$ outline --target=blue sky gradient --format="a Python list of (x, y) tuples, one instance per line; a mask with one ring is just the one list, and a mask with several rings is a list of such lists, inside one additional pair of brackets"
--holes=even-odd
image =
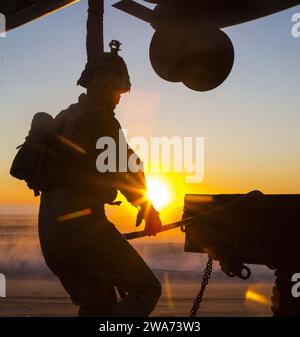
[[(123, 99), (116, 112), (123, 126), (133, 136), (193, 136), (205, 137), (205, 180), (197, 186), (187, 186), (187, 191), (224, 192), (244, 192), (256, 188), (268, 193), (300, 193), (300, 181), (299, 177), (300, 161), (299, 114), (300, 40), (292, 37), (292, 15), (300, 10), (299, 6), (266, 18), (226, 29), (234, 44), (236, 56), (232, 73), (223, 85), (211, 92), (199, 93), (192, 91), (182, 85), (165, 82), (153, 72), (147, 51), (154, 31), (149, 25), (109, 6), (116, 1), (108, 0), (106, 4), (105, 19), (105, 36), (106, 46), (112, 38), (122, 41), (122, 55), (126, 61), (131, 74), (132, 92)], [(22, 142), (27, 133), (33, 113), (40, 111), (46, 111), (54, 115), (75, 101), (83, 90), (75, 84), (86, 62), (85, 45), (85, 27), (87, 2), (86, 0), (8, 33), (6, 38), (0, 38), (0, 104), (2, 119), (0, 126), (0, 150), (1, 156), (0, 181), (4, 188), (0, 196), (0, 202), (11, 202), (15, 199), (9, 193), (21, 193), (22, 189), (9, 175), (8, 171), (15, 152), (14, 148)], [(31, 198), (26, 194), (26, 200)]]

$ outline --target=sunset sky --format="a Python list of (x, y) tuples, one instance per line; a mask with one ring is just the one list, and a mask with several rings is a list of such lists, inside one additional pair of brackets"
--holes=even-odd
[[(291, 18), (293, 14), (300, 11), (300, 6), (260, 20), (226, 29), (234, 44), (236, 56), (232, 73), (223, 85), (211, 92), (201, 93), (191, 91), (182, 85), (165, 82), (154, 73), (149, 61), (148, 48), (154, 30), (147, 24), (109, 6), (116, 1), (108, 0), (106, 4), (105, 17), (105, 34), (106, 46), (112, 38), (122, 41), (122, 55), (127, 62), (131, 77), (132, 92), (124, 97), (117, 109), (117, 117), (130, 136), (180, 136), (205, 137), (205, 176), (203, 182), (194, 185), (184, 183), (184, 175), (166, 176), (161, 177), (171, 190), (173, 207), (182, 205), (184, 193), (243, 193), (258, 188), (265, 193), (300, 193), (299, 85), (300, 73), (299, 61), (300, 39), (293, 38), (291, 34), (292, 23)], [(0, 204), (29, 203), (36, 202), (24, 184), (9, 177), (9, 168), (16, 152), (15, 147), (22, 143), (28, 131), (33, 113), (43, 110), (54, 115), (77, 100), (82, 88), (76, 86), (76, 82), (86, 62), (85, 45), (85, 27), (87, 0), (81, 2), (8, 33), (6, 38), (0, 38), (0, 103), (2, 120), (0, 124), (0, 150), (1, 156), (0, 183)]]

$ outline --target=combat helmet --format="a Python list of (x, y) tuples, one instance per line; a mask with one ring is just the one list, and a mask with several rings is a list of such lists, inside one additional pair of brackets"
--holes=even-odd
[(122, 57), (117, 54), (120, 50), (121, 42), (114, 40), (112, 40), (109, 45), (111, 51), (102, 53), (101, 56), (89, 61), (81, 75), (80, 79), (78, 80), (77, 85), (87, 88), (94, 85), (101, 90), (102, 89), (116, 91), (123, 93), (130, 91), (131, 85), (128, 70), (125, 62)]

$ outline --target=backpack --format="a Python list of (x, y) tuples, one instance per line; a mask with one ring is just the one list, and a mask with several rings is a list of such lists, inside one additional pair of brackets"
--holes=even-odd
[(14, 159), (10, 170), (10, 174), (17, 179), (24, 180), (30, 189), (34, 191), (34, 195), (38, 196), (43, 189), (45, 189), (47, 184), (42, 177), (43, 167), (43, 160), (46, 154), (48, 144), (55, 134), (55, 126), (53, 117), (49, 114), (44, 112), (39, 112), (34, 115), (31, 124), (30, 131), (23, 144), (17, 147), (18, 151)]
[[(71, 137), (75, 130), (77, 123), (80, 123), (80, 118), (70, 120), (63, 118), (59, 121), (43, 111), (35, 114), (32, 120), (30, 131), (23, 144), (17, 147), (18, 151), (11, 166), (10, 173), (13, 177), (26, 182), (29, 189), (33, 190), (35, 196), (39, 196), (41, 192), (56, 186), (64, 186), (80, 193), (87, 191), (92, 193), (100, 200), (112, 204), (117, 195), (117, 191), (105, 177), (101, 177), (98, 172), (95, 172), (95, 166), (93, 158), (89, 158), (88, 152), (83, 160), (82, 155), (77, 153), (72, 150), (61, 141), (62, 136)], [(72, 110), (72, 115), (75, 116), (75, 105)]]

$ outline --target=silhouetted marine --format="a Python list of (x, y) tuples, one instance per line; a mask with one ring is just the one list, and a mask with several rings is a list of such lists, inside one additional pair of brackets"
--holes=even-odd
[[(60, 113), (54, 120), (61, 130), (58, 134), (59, 146), (56, 142), (52, 143), (54, 152), (58, 148), (66, 154), (65, 158), (59, 157), (56, 162), (51, 154), (47, 171), (54, 178), (50, 186), (42, 192), (39, 216), (39, 230), (41, 246), (47, 265), (56, 274), (76, 305), (80, 306), (79, 314), (83, 316), (147, 316), (152, 312), (161, 294), (161, 284), (142, 258), (105, 216), (104, 204), (114, 202), (117, 190), (124, 194), (128, 201), (138, 209), (137, 226), (144, 218), (146, 232), (150, 235), (154, 235), (161, 229), (161, 221), (157, 212), (146, 198), (146, 184), (143, 172), (113, 172), (99, 173), (96, 169), (96, 160), (99, 153), (96, 149), (96, 143), (100, 137), (110, 137), (114, 139), (119, 149), (119, 132), (121, 127), (114, 114), (114, 108), (119, 102), (121, 94), (130, 91), (130, 82), (126, 65), (123, 59), (118, 55), (119, 43), (114, 40), (111, 44), (111, 53), (100, 53), (103, 46), (101, 22), (103, 11), (103, 1), (89, 0), (89, 7), (87, 45), (88, 63), (78, 83), (87, 89), (87, 93), (80, 96), (79, 101)], [(121, 293), (122, 300), (118, 300), (116, 289)], [(132, 151), (128, 146), (128, 156), (132, 155)]]

